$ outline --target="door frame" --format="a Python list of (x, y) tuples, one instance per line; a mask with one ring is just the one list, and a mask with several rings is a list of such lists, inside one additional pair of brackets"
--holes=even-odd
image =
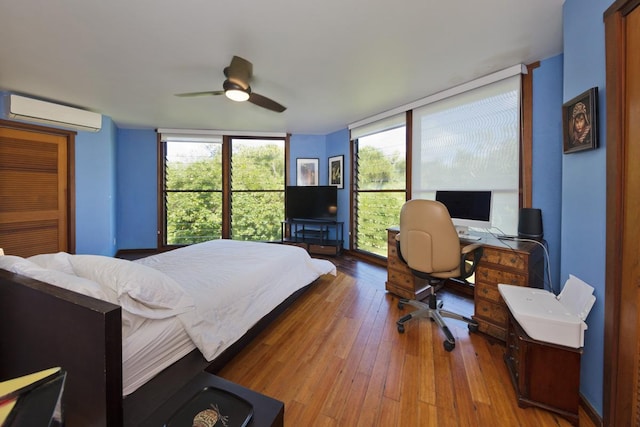
[[(626, 16), (640, 4), (640, 0), (618, 0), (604, 12), (606, 64), (606, 168), (607, 190), (605, 304), (604, 375), (603, 405), (604, 421), (605, 426), (633, 425), (634, 407), (637, 403), (638, 391), (633, 389), (638, 349), (638, 338), (637, 309), (627, 303), (635, 304), (635, 300), (625, 302), (627, 291), (622, 282), (623, 268), (622, 244), (625, 231), (623, 227), (624, 202), (624, 189), (626, 184), (625, 163), (627, 147), (625, 121), (625, 108), (626, 90), (625, 83), (626, 41), (625, 30)], [(635, 312), (635, 317), (630, 323), (628, 316)]]

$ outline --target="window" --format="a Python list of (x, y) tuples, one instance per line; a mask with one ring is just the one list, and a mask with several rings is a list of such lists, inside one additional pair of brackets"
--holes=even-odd
[(161, 140), (161, 174), (163, 178), (160, 199), (161, 230), (159, 246), (186, 245), (221, 238), (232, 238), (238, 240), (267, 241), (280, 239), (280, 223), (284, 216), (285, 160), (286, 138), (242, 138), (215, 136), (180, 136), (162, 135)]
[(355, 182), (353, 198), (354, 213), (353, 230), (353, 246), (355, 250), (386, 257), (387, 253), (387, 228), (399, 224), (399, 212), (406, 199), (406, 128), (403, 114), (386, 121), (375, 123), (372, 127), (353, 130), (355, 166)]
[(164, 167), (164, 180), (165, 184), (164, 195), (166, 245), (184, 245), (222, 238), (222, 138), (217, 142), (196, 142), (167, 140), (166, 145), (166, 151)]
[(281, 236), (281, 222), (284, 217), (285, 161), (285, 147), (284, 140), (263, 140), (234, 138), (231, 142), (232, 149), (231, 188), (231, 203), (232, 207), (231, 224), (231, 238), (237, 240), (258, 240), (262, 241), (279, 240)]
[(436, 190), (493, 190), (491, 222), (493, 227), (507, 234), (516, 234), (519, 208), (520, 134), (520, 74), (420, 107), (413, 111), (412, 198), (434, 199)]

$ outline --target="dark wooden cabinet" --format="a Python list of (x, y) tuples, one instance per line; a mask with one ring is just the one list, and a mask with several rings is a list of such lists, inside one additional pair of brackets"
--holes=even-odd
[(535, 340), (529, 337), (509, 312), (508, 319), (507, 345), (505, 355), (505, 359), (516, 393), (519, 407), (536, 406), (557, 413), (567, 419), (574, 425), (578, 425), (579, 385), (582, 348), (578, 349), (556, 345)]

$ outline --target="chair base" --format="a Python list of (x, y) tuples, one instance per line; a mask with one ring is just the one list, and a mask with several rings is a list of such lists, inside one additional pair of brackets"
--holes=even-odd
[(397, 328), (399, 333), (404, 333), (405, 329), (404, 324), (414, 318), (429, 318), (436, 322), (445, 335), (446, 339), (443, 344), (446, 351), (452, 351), (455, 347), (455, 339), (445, 322), (443, 318), (450, 318), (462, 321), (468, 324), (468, 329), (472, 332), (478, 331), (478, 323), (474, 320), (456, 313), (441, 309), (442, 305), (442, 301), (437, 301), (435, 294), (431, 294), (428, 298), (428, 304), (417, 300), (400, 299), (398, 303), (398, 308), (403, 309), (405, 305), (409, 305), (418, 309), (404, 316), (397, 321)]

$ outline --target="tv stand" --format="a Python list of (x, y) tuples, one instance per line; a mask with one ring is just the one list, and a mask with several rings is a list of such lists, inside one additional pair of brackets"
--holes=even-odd
[(291, 219), (282, 221), (281, 242), (285, 244), (291, 244), (305, 248), (310, 254), (335, 255), (341, 253), (343, 245), (343, 222), (328, 220), (304, 219)]

